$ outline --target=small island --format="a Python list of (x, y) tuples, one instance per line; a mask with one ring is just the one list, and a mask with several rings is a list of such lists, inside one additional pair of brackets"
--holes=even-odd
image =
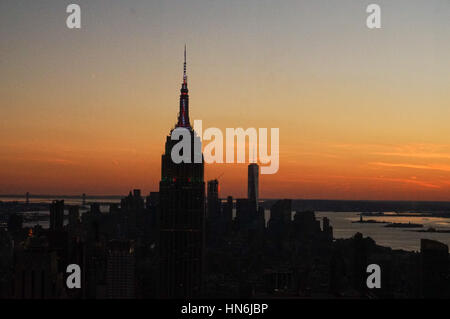
[(352, 221), (352, 223), (361, 223), (378, 224), (387, 224), (391, 222), (383, 221), (379, 221), (371, 219), (367, 220), (364, 220), (363, 218), (363, 214), (360, 214), (360, 219), (356, 221)]
[(407, 223), (390, 223), (384, 226), (384, 227), (401, 228), (422, 228), (423, 226), (423, 224)]
[(360, 219), (356, 221), (352, 221), (352, 223), (358, 223), (377, 224), (387, 224), (383, 227), (402, 228), (422, 228), (424, 224), (406, 223), (394, 223), (386, 221), (379, 221), (371, 219), (365, 220), (363, 218), (363, 214), (360, 214)]

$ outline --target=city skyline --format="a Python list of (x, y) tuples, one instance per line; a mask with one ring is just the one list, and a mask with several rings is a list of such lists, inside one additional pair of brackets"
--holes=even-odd
[[(303, 0), (160, 0), (98, 1), (80, 0), (70, 4), (54, 0), (28, 1), (1, 0), (0, 7), (0, 163), (0, 300), (55, 300), (68, 301), (135, 300), (158, 313), (201, 316), (280, 316), (280, 307), (293, 313), (306, 313), (302, 305), (317, 300), (450, 299), (450, 110), (449, 106), (450, 2), (446, 0), (353, 1)], [(128, 314), (133, 308), (122, 307)]]
[[(280, 6), (265, 2), (255, 12), (250, 4), (227, 6), (225, 12), (219, 3), (209, 4), (199, 1), (189, 6), (180, 4), (175, 11), (171, 4), (135, 2), (106, 7), (80, 0), (84, 18), (83, 29), (74, 32), (64, 28), (64, 5), (50, 1), (16, 7), (6, 0), (0, 12), (3, 60), (0, 93), (3, 102), (0, 133), (8, 138), (0, 140), (0, 194), (67, 194), (112, 195), (126, 194), (129, 189), (138, 188), (147, 193), (158, 188), (160, 166), (161, 142), (174, 122), (173, 115), (176, 111), (181, 59), (180, 51), (186, 41), (190, 51), (191, 120), (200, 119), (209, 127), (280, 127), (280, 170), (274, 176), (260, 176), (260, 198), (285, 198), (404, 200), (450, 200), (450, 130), (447, 123), (449, 98), (446, 92), (449, 47), (446, 40), (450, 30), (445, 18), (450, 6), (439, 0), (426, 9), (418, 1), (416, 9), (380, 0), (386, 22), (383, 29), (372, 32), (364, 27), (365, 12), (363, 4), (291, 3)], [(247, 190), (241, 179), (248, 169), (246, 164), (205, 164), (205, 181), (221, 176), (221, 194), (244, 198)], [(195, 16), (202, 11), (207, 14), (195, 21)], [(409, 33), (412, 24), (417, 29), (413, 36)], [(411, 15), (414, 21), (405, 19), (403, 15)], [(120, 18), (125, 11), (127, 19)]]

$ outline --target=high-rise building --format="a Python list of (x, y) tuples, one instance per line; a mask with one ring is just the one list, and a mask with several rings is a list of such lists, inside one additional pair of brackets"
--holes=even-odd
[(224, 231), (227, 233), (231, 231), (233, 222), (233, 198), (232, 196), (228, 196), (226, 200), (227, 201), (221, 202), (222, 225), (223, 223)]
[(268, 238), (277, 245), (280, 250), (284, 241), (285, 243), (290, 228), (292, 212), (292, 201), (289, 199), (278, 200), (278, 201), (274, 203), (270, 209), (270, 218), (267, 229)]
[(171, 151), (178, 141), (172, 140), (170, 135), (166, 137), (165, 152), (162, 156), (161, 178), (159, 196), (159, 252), (160, 258), (159, 295), (163, 298), (187, 298), (200, 296), (202, 288), (202, 281), (204, 242), (205, 189), (204, 176), (204, 165), (201, 147), (193, 147), (201, 145), (200, 139), (191, 127), (189, 119), (189, 100), (186, 70), (186, 48), (185, 55), (183, 81), (181, 89), (178, 121), (175, 128), (183, 128), (189, 133), (191, 150), (191, 163), (176, 163), (172, 160)]
[(55, 231), (59, 231), (63, 229), (64, 219), (64, 200), (54, 200), (50, 205), (50, 230)]
[(252, 163), (248, 165), (248, 199), (256, 205), (256, 210), (258, 209), (259, 193), (259, 167), (256, 163)]
[(2, 274), (2, 278), (0, 280), (0, 299), (6, 299), (12, 296), (13, 273), (14, 249), (14, 242), (12, 238), (6, 229), (2, 228), (0, 231), (0, 273)]
[(236, 200), (236, 219), (237, 225), (241, 228), (249, 225), (256, 218), (257, 214), (257, 212), (255, 206), (255, 202), (249, 199), (243, 198), (239, 198), (237, 199)]
[(154, 208), (158, 207), (159, 203), (159, 192), (150, 192), (150, 193), (146, 198), (146, 208), (151, 209), (149, 208)]
[(233, 220), (233, 198), (232, 196), (228, 196), (226, 202), (223, 206), (224, 206), (223, 211), (224, 218), (227, 222), (231, 223)]
[(106, 273), (107, 289), (107, 297), (114, 299), (129, 299), (135, 297), (135, 261), (134, 242), (124, 240), (124, 241), (113, 240), (108, 243), (107, 256), (107, 269)]
[[(321, 232), (320, 221), (316, 219), (315, 212), (313, 211), (296, 211), (294, 217), (293, 224), (293, 228), (297, 238), (301, 238), (305, 239), (307, 238), (311, 238), (315, 236)], [(324, 222), (325, 230), (327, 222)], [(290, 213), (289, 216), (290, 219)]]
[(121, 206), (122, 210), (128, 211), (141, 211), (143, 210), (145, 206), (144, 204), (144, 200), (141, 195), (141, 191), (138, 189), (134, 189), (132, 194), (131, 190), (128, 196), (124, 198), (121, 199)]
[(50, 250), (42, 238), (29, 238), (25, 245), (16, 250), (14, 260), (14, 269), (13, 298), (18, 299), (54, 299), (61, 295), (62, 291), (62, 278), (58, 277), (57, 260), (58, 260), (56, 252)]
[(150, 242), (156, 242), (159, 236), (157, 233), (158, 218), (159, 202), (159, 192), (151, 192), (146, 198), (146, 205), (147, 213), (145, 221), (146, 231), (148, 226), (148, 232), (145, 232), (149, 238)]
[(150, 192), (150, 193), (146, 198), (146, 207), (147, 211), (146, 222), (146, 228), (148, 225), (149, 229), (149, 235), (154, 241), (158, 237), (155, 230), (156, 230), (158, 222), (159, 197), (159, 192)]
[(79, 207), (76, 205), (69, 207), (69, 226), (75, 226), (79, 223), (80, 219)]
[(217, 179), (213, 180), (208, 181), (207, 186), (207, 215), (209, 220), (213, 220), (217, 221), (220, 217), (220, 210), (219, 189), (219, 183)]
[(449, 286), (450, 282), (449, 271), (449, 253), (448, 246), (438, 241), (427, 239), (421, 239), (420, 264), (421, 269), (420, 274), (420, 279), (421, 297), (426, 298), (437, 298), (447, 296), (449, 296), (450, 292)]
[(80, 220), (80, 216), (78, 204), (74, 206), (70, 206), (69, 209), (69, 216), (68, 229), (70, 237), (78, 235), (77, 234), (77, 230), (79, 226)]
[(23, 222), (23, 215), (15, 213), (9, 215), (7, 224), (8, 230), (11, 234), (20, 232), (22, 230)]

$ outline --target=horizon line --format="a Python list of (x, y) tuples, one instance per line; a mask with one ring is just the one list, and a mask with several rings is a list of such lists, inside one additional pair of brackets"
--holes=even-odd
[[(450, 203), (450, 200), (412, 200), (378, 199), (348, 199), (326, 198), (296, 198), (279, 197), (275, 198), (260, 198), (260, 201), (277, 200), (288, 199), (292, 200), (309, 201), (345, 201), (356, 202), (360, 201), (369, 202), (425, 202), (446, 203)], [(71, 195), (67, 194), (63, 195), (47, 194), (29, 194), (29, 198), (78, 198), (82, 199), (84, 197), (81, 195)], [(112, 195), (86, 195), (86, 199), (101, 198), (122, 198), (128, 196), (129, 192), (128, 194), (116, 195), (118, 194)], [(5, 198), (9, 197), (14, 198), (26, 198), (26, 194), (0, 194), (0, 198)], [(233, 199), (238, 199), (245, 198), (247, 197), (233, 197)], [(222, 199), (226, 199), (228, 196), (223, 197), (219, 197)], [(142, 195), (142, 197), (147, 197), (147, 195)]]

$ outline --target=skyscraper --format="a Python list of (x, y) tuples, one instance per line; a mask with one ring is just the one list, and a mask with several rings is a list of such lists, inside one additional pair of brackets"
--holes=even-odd
[[(186, 70), (186, 49), (185, 47), (183, 80), (181, 89), (178, 120), (175, 128), (183, 128), (189, 132), (191, 149), (191, 163), (182, 162), (178, 164), (172, 160), (171, 151), (178, 141), (172, 140), (170, 135), (166, 137), (165, 152), (162, 156), (161, 178), (160, 185), (159, 235), (159, 247), (160, 263), (159, 290), (161, 298), (187, 298), (200, 296), (202, 283), (204, 232), (205, 198), (204, 165), (201, 149), (195, 148), (193, 144), (201, 145), (200, 139), (191, 127), (189, 119), (189, 100)], [(194, 158), (201, 158), (200, 163), (195, 163)]]
[(207, 216), (209, 220), (213, 220), (217, 221), (217, 220), (220, 216), (220, 210), (219, 189), (219, 184), (217, 179), (213, 180), (208, 181), (207, 186)]
[(427, 239), (421, 239), (420, 262), (420, 283), (421, 297), (426, 298), (437, 298), (447, 296), (450, 294), (449, 285), (450, 281), (449, 272), (449, 251), (448, 246), (438, 241)]
[(69, 209), (69, 214), (68, 229), (70, 236), (70, 237), (74, 237), (77, 235), (77, 231), (80, 221), (80, 217), (79, 208), (76, 204), (75, 206), (70, 206)]
[(107, 297), (113, 299), (129, 299), (135, 297), (135, 260), (134, 243), (131, 241), (123, 241), (113, 240), (108, 243), (107, 256), (107, 269), (106, 273), (107, 289)]
[(232, 228), (233, 218), (233, 198), (232, 196), (228, 196), (226, 202), (222, 204), (222, 216), (224, 227), (226, 232), (230, 232)]
[(258, 209), (259, 191), (259, 167), (256, 163), (252, 163), (248, 165), (248, 199), (253, 202), (256, 206), (256, 210)]
[(63, 229), (64, 217), (64, 201), (62, 200), (54, 200), (50, 205), (50, 229), (53, 231), (59, 231)]

